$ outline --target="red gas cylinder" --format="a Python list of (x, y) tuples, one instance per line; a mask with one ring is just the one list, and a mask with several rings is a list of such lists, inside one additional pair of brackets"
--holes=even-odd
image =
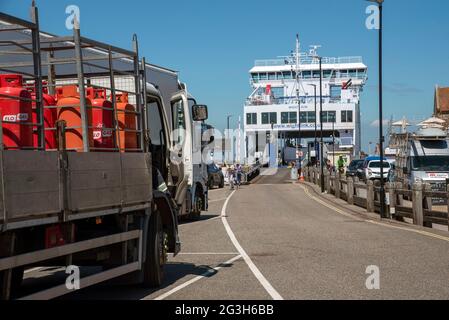
[[(67, 128), (66, 131), (66, 148), (69, 150), (74, 150), (79, 152), (83, 152), (83, 145), (82, 124), (80, 110), (80, 99), (77, 85), (73, 85), (69, 86), (65, 86), (61, 88), (57, 88), (58, 97), (57, 106), (57, 119), (66, 121)], [(91, 102), (87, 97), (86, 99), (88, 126), (92, 126), (92, 113)], [(93, 148), (94, 144), (92, 133), (92, 129), (89, 129), (89, 146)]]
[(137, 126), (137, 118), (135, 112), (135, 107), (131, 104), (129, 104), (128, 97), (128, 93), (125, 93), (116, 95), (117, 105), (117, 114), (118, 120), (119, 132), (117, 132), (117, 139), (120, 143), (121, 151), (128, 151), (122, 149), (137, 149), (138, 143), (138, 137), (137, 132), (125, 131), (126, 130), (136, 130)]
[[(45, 149), (48, 150), (57, 149), (56, 136), (56, 130), (47, 130), (50, 129), (55, 129), (56, 126), (55, 123), (57, 119), (56, 100), (54, 97), (48, 94), (48, 89), (43, 87), (43, 95), (44, 117), (45, 139)], [(35, 148), (38, 148), (38, 132), (36, 127), (33, 132), (33, 144)], [(33, 102), (32, 106), (33, 110), (33, 123), (38, 123), (37, 115), (36, 110), (36, 104)], [(32, 99), (36, 99), (36, 96), (34, 92), (32, 92)], [(54, 107), (52, 108), (44, 108), (46, 107)]]
[[(102, 89), (88, 88), (87, 91), (87, 97), (91, 100), (92, 104), (92, 120), (93, 132), (94, 146), (95, 148), (110, 149), (112, 150), (114, 147), (114, 141), (113, 132), (112, 128), (114, 127), (113, 114), (113, 106), (112, 102), (106, 99), (106, 90)], [(97, 150), (100, 151), (109, 151), (107, 150)]]
[[(32, 120), (32, 105), (31, 101), (26, 101), (14, 99), (14, 97), (27, 99), (31, 99), (31, 95), (29, 91), (22, 87), (23, 79), (22, 75), (8, 74), (0, 75), (0, 115), (3, 122), (3, 143), (6, 149), (11, 149), (28, 148), (33, 147), (33, 129), (31, 125), (27, 125), (23, 123), (31, 124)], [(10, 123), (5, 123), (6, 121)]]

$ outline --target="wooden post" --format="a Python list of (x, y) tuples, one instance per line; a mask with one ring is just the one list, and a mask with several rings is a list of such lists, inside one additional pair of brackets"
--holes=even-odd
[[(423, 224), (425, 227), (432, 228), (433, 226), (432, 222), (428, 222), (424, 221), (425, 214), (424, 210), (427, 210), (432, 211), (433, 201), (433, 199), (434, 198), (423, 195)], [(431, 184), (427, 183), (423, 185), (424, 192), (432, 192)]]
[(447, 186), (447, 197), (448, 201), (447, 199), (448, 207), (448, 211), (447, 209), (448, 215), (448, 230), (449, 228), (449, 183)]
[(335, 183), (334, 185), (335, 191), (335, 197), (338, 199), (340, 199), (341, 183), (339, 175), (337, 175), (339, 174), (335, 175), (335, 181), (334, 179)]
[(412, 189), (412, 196), (413, 218), (413, 222), (415, 225), (422, 226), (424, 225), (423, 216), (423, 184), (419, 182), (418, 183), (414, 183)]
[(375, 212), (374, 203), (374, 185), (373, 181), (369, 180), (367, 183), (367, 212), (371, 213)]
[(396, 185), (393, 181), (392, 183), (388, 183), (389, 195), (389, 211), (390, 217), (394, 217), (396, 213)]
[(347, 200), (348, 204), (353, 205), (354, 203), (354, 181), (352, 177), (349, 177), (347, 180)]

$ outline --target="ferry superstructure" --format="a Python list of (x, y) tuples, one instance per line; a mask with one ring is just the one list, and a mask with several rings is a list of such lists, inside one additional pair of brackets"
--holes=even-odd
[[(315, 139), (315, 121), (319, 131), (321, 127), (320, 122), (320, 74), (318, 50), (319, 46), (312, 46), (306, 54), (300, 51), (299, 37), (297, 37), (296, 50), (289, 56), (268, 60), (256, 60), (254, 65), (249, 72), (252, 92), (246, 101), (244, 108), (244, 128), (246, 140), (246, 156), (250, 156), (248, 153), (251, 145), (260, 145), (260, 140), (265, 134), (269, 137), (270, 131), (274, 131), (281, 140), (297, 141), (301, 137), (301, 144), (304, 148), (305, 142)], [(354, 156), (360, 155), (361, 137), (360, 112), (360, 95), (367, 80), (367, 67), (363, 62), (362, 57), (322, 57), (322, 99), (323, 121), (323, 135), (327, 140), (334, 135), (340, 149), (349, 149)], [(298, 109), (300, 109), (300, 116), (298, 119)]]

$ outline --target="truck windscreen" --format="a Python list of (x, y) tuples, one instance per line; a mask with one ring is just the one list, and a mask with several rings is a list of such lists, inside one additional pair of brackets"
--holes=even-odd
[(416, 157), (412, 157), (411, 161), (412, 163), (412, 170), (417, 171), (449, 171), (449, 156), (418, 156)]

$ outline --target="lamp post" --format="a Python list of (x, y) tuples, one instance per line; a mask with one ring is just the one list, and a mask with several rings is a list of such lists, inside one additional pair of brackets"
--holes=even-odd
[(323, 193), (325, 192), (324, 177), (324, 155), (323, 148), (324, 150), (323, 129), (323, 115), (322, 106), (323, 108), (322, 101), (322, 76), (323, 78), (322, 69), (322, 57), (318, 56), (317, 55), (317, 59), (319, 59), (320, 81), (320, 133), (321, 137), (320, 138), (320, 168), (321, 166), (320, 172), (320, 176), (321, 192)]
[(298, 135), (297, 152), (296, 156), (299, 158), (298, 165), (298, 171), (300, 175), (301, 173), (302, 168), (301, 141), (301, 111), (300, 90), (300, 82), (299, 78), (300, 74), (300, 47), (299, 36), (297, 33), (296, 38), (296, 56), (295, 54), (296, 62), (296, 84), (297, 86), (296, 91), (298, 103)]
[(314, 95), (315, 113), (315, 129), (314, 136), (314, 140), (315, 158), (317, 155), (316, 156), (317, 148), (317, 85), (315, 84), (310, 84), (308, 85), (314, 87)]
[(333, 149), (333, 167), (335, 170), (335, 120), (337, 119), (333, 119), (332, 124), (332, 139), (333, 143), (332, 141)]
[(383, 178), (384, 176), (384, 150), (383, 145), (384, 141), (383, 128), (383, 76), (382, 72), (383, 56), (382, 57), (383, 49), (382, 37), (383, 19), (383, 4), (384, 0), (368, 0), (369, 2), (373, 2), (377, 4), (379, 9), (379, 138), (380, 164), (381, 168), (380, 172), (381, 176), (380, 183), (380, 214), (381, 218), (386, 218), (385, 211), (385, 182)]
[[(230, 138), (230, 119), (234, 116), (232, 115), (227, 115), (227, 134), (226, 132), (225, 139), (226, 137), (228, 141)], [(224, 163), (226, 162), (225, 159), (225, 149), (224, 147), (223, 154)]]

